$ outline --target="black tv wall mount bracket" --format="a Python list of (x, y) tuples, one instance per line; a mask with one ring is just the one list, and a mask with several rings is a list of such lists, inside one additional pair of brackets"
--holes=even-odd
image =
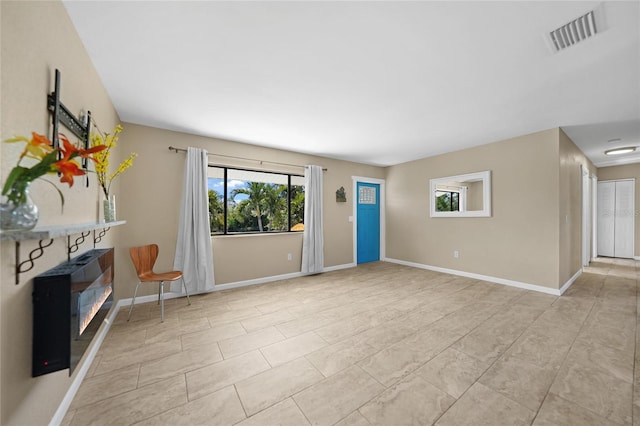
[[(59, 146), (59, 124), (63, 124), (72, 133), (82, 141), (83, 149), (88, 149), (90, 144), (91, 111), (90, 111), (78, 118), (73, 114), (69, 110), (60, 100), (60, 89), (61, 73), (57, 68), (55, 71), (55, 82), (54, 91), (47, 96), (47, 107), (52, 116), (52, 140), (54, 149)], [(88, 167), (88, 159), (84, 158), (82, 161), (82, 167), (86, 172)], [(85, 180), (87, 188), (89, 185), (89, 181), (88, 176)]]

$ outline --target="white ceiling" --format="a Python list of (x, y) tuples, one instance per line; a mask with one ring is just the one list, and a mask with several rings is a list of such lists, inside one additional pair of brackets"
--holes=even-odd
[[(613, 165), (640, 161), (640, 2), (353, 2), (243, 2), (65, 1), (66, 7), (123, 121), (219, 138), (383, 166), (474, 146), (560, 126), (596, 165)], [(559, 53), (552, 53), (545, 36), (548, 32), (599, 6), (600, 34)], [(638, 146), (636, 153), (616, 158), (603, 156), (604, 149), (626, 145)]]

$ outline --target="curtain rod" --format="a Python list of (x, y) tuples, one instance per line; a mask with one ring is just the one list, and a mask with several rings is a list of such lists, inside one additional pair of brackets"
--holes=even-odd
[[(270, 161), (264, 160), (260, 160), (242, 157), (211, 153), (207, 153), (207, 155), (240, 160), (259, 162), (261, 164), (266, 163), (293, 167), (304, 168), (305, 166), (298, 165), (294, 164)], [(174, 147), (169, 145), (168, 149), (171, 151), (175, 151), (176, 153), (181, 152), (187, 152), (187, 149)], [(327, 171), (327, 168), (323, 168), (322, 171)]]

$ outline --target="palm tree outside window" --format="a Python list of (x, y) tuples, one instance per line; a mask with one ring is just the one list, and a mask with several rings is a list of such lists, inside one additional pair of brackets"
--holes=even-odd
[(286, 232), (303, 230), (304, 210), (304, 176), (210, 166), (208, 176), (209, 198), (209, 209), (212, 234), (262, 233), (269, 232)]

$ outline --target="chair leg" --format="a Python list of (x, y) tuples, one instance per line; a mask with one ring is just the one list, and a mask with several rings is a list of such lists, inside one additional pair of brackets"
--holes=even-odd
[(140, 281), (136, 286), (134, 291), (134, 295), (131, 303), (127, 321), (131, 320), (130, 319), (131, 314), (133, 306), (135, 302), (136, 297), (138, 288), (141, 283)]
[(164, 281), (160, 281), (159, 286), (160, 297), (161, 311), (161, 322), (164, 322)]
[(184, 282), (184, 277), (182, 277), (182, 283), (187, 297), (188, 303), (188, 305), (192, 305), (191, 304), (188, 291), (186, 285), (185, 280)]
[(158, 295), (158, 300), (157, 304), (160, 304), (161, 294), (161, 292), (162, 282), (159, 282)]

